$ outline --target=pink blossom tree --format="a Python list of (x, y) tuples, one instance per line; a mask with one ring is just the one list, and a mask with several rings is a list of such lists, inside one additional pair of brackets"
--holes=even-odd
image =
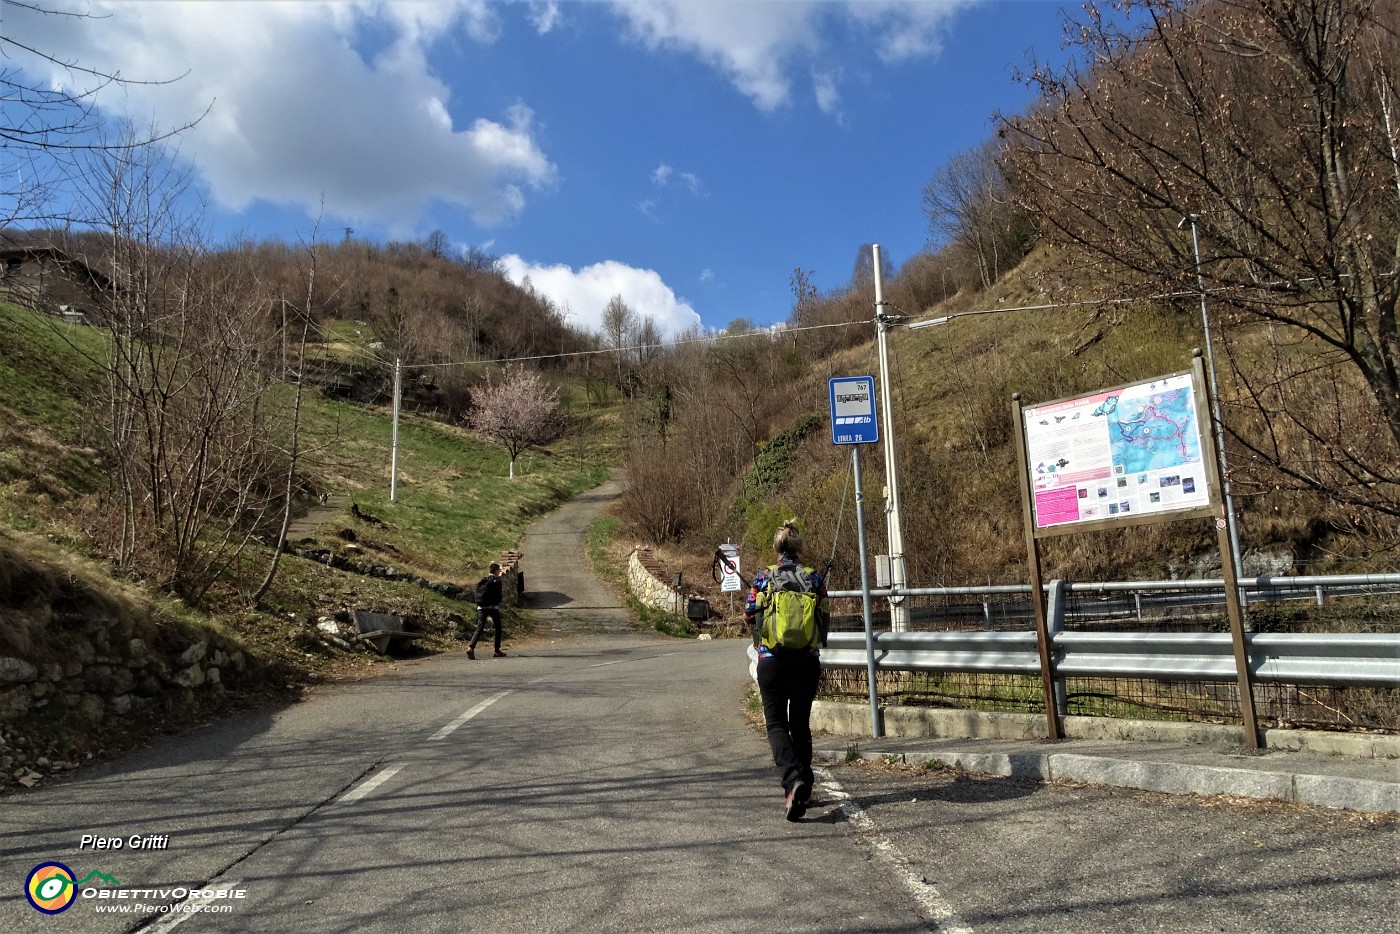
[(507, 449), (510, 458), (509, 475), (513, 479), (515, 461), (522, 452), (532, 447), (542, 446), (558, 438), (562, 432), (564, 424), (557, 391), (548, 385), (537, 371), (522, 367), (508, 367), (501, 378), (495, 381), (488, 377), (486, 385), (473, 393), (473, 406), (467, 417), (469, 425), (475, 430), (492, 438)]

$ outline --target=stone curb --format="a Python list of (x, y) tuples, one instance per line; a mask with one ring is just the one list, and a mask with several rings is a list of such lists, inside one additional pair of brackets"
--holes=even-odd
[[(1220, 795), (1269, 800), (1371, 813), (1400, 813), (1400, 783), (1317, 775), (1123, 759), (1067, 753), (977, 753), (958, 750), (854, 752), (858, 758), (876, 760), (893, 757), (897, 761), (920, 764), (932, 761), (966, 772), (1037, 781), (1062, 780), (1172, 794)], [(816, 751), (819, 756), (840, 760), (852, 756), (850, 749)]]

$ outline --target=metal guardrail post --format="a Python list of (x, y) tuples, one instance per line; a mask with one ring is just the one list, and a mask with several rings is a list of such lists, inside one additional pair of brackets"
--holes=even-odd
[(1064, 651), (1055, 647), (1055, 640), (1063, 630), (1066, 607), (1066, 581), (1057, 579), (1050, 582), (1048, 586), (1047, 625), (1050, 647), (1049, 665), (1053, 687), (1053, 704), (1061, 717), (1068, 716), (1067, 689), (1065, 679), (1059, 672), (1058, 667)]

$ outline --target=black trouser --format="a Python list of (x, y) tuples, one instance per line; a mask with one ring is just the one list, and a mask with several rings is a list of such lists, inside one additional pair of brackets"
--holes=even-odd
[(498, 606), (484, 607), (480, 605), (477, 609), (477, 625), (468, 647), (474, 649), (484, 632), (488, 617), (494, 622), (494, 647), (496, 651), (500, 651), (502, 643), (502, 615)]
[(806, 783), (809, 787), (815, 782), (811, 764), (813, 749), (810, 725), (810, 712), (816, 694), (821, 671), (819, 659), (807, 650), (777, 650), (771, 657), (759, 659), (757, 670), (757, 680), (762, 700), (768, 737), (773, 757), (785, 792), (798, 782)]

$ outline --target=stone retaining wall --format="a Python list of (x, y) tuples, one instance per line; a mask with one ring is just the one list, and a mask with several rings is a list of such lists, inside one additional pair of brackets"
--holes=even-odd
[(629, 557), (628, 568), (629, 589), (636, 598), (643, 603), (665, 611), (679, 615), (685, 615), (687, 596), (672, 588), (672, 579), (665, 567), (648, 547), (639, 546)]
[(101, 730), (146, 707), (162, 710), (188, 709), (204, 700), (219, 700), (226, 690), (257, 686), (267, 674), (266, 667), (229, 638), (172, 625), (158, 627), (129, 620), (95, 605), (48, 606), (42, 634), (44, 645), (29, 660), (13, 656), (0, 657), (0, 788), (10, 784), (34, 785), (45, 773), (77, 767), (77, 763), (51, 760), (34, 747), (18, 721), (39, 716), (56, 728), (83, 731)]

